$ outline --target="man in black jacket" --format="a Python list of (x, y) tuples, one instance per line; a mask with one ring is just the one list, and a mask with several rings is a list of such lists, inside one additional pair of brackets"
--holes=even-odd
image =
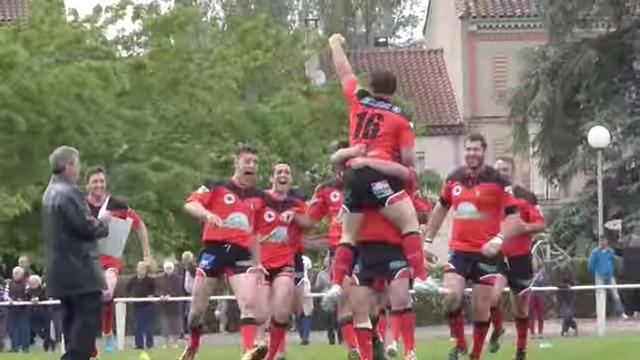
[(97, 239), (108, 236), (109, 212), (100, 215), (98, 219), (92, 217), (84, 196), (77, 186), (80, 170), (79, 154), (77, 150), (63, 145), (54, 151), (49, 158), (52, 174), (51, 180), (43, 196), (43, 222), (46, 241), (46, 271), (49, 296), (61, 300), (63, 312), (63, 331), (66, 348), (62, 360), (87, 360), (91, 358), (96, 336), (100, 330), (101, 292), (104, 285), (104, 279), (100, 265)]

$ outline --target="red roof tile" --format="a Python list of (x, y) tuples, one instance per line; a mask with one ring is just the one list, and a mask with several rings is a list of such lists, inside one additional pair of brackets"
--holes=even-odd
[(459, 17), (482, 18), (536, 18), (541, 16), (538, 0), (455, 0)]
[(26, 15), (27, 7), (27, 0), (0, 0), (0, 22), (7, 22), (21, 18)]
[(398, 82), (398, 95), (413, 102), (409, 112), (416, 121), (422, 121), (428, 126), (427, 133), (436, 133), (434, 127), (443, 127), (462, 126), (463, 124), (446, 68), (442, 49), (429, 50), (420, 48), (383, 49), (378, 48), (367, 50), (355, 51), (348, 54), (355, 72), (364, 73), (375, 71), (390, 71), (396, 75)]

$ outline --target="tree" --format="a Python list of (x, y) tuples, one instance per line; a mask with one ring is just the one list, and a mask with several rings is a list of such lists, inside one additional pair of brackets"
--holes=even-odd
[[(212, 21), (203, 33), (200, 9), (186, 5), (162, 12), (158, 4), (134, 5), (126, 1), (104, 9), (97, 7), (92, 15), (85, 19), (74, 17), (69, 21), (58, 11), (54, 0), (34, 0), (25, 23), (0, 28), (0, 72), (4, 80), (0, 86), (0, 169), (3, 181), (0, 185), (0, 237), (10, 243), (3, 249), (9, 252), (28, 251), (41, 252), (39, 204), (42, 192), (48, 181), (47, 155), (60, 144), (72, 145), (80, 150), (84, 165), (102, 165), (107, 168), (111, 188), (116, 195), (124, 196), (142, 216), (150, 229), (154, 251), (160, 256), (172, 256), (178, 251), (198, 248), (200, 225), (183, 214), (182, 206), (187, 195), (208, 178), (227, 179), (231, 171), (233, 150), (242, 142), (249, 142), (261, 151), (260, 185), (268, 186), (272, 164), (280, 160), (290, 160), (299, 184), (311, 188), (309, 176), (326, 177), (329, 141), (345, 135), (347, 111), (337, 84), (315, 87), (305, 75), (304, 62), (313, 49), (304, 32), (276, 26), (263, 14), (253, 18), (229, 17), (223, 27)], [(129, 15), (140, 28), (111, 39), (105, 37), (106, 27)]]
[[(548, 44), (533, 49), (526, 54), (527, 69), (523, 74), (521, 83), (511, 100), (510, 118), (514, 131), (514, 143), (526, 152), (531, 147), (535, 156), (540, 160), (540, 169), (543, 175), (563, 183), (578, 173), (594, 174), (596, 153), (586, 143), (586, 134), (589, 128), (596, 124), (604, 124), (612, 131), (613, 143), (605, 152), (608, 175), (616, 177), (634, 164), (638, 146), (638, 114), (633, 112), (633, 99), (638, 97), (638, 74), (632, 63), (637, 58), (640, 30), (640, 20), (634, 11), (637, 2), (618, 0), (577, 0), (559, 1), (543, 0), (541, 4), (546, 28), (550, 38)], [(626, 195), (619, 197), (626, 203), (617, 205), (629, 217), (638, 211), (639, 192), (637, 178), (624, 177), (617, 189)]]

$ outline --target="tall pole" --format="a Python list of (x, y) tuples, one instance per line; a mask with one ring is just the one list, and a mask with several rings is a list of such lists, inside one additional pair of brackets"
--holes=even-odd
[[(598, 242), (603, 234), (603, 190), (602, 167), (603, 167), (602, 160), (602, 149), (597, 149), (597, 181), (598, 203)], [(596, 302), (597, 324), (597, 332), (598, 336), (604, 336), (606, 331), (606, 290), (602, 289), (596, 289)], [(599, 282), (596, 278), (596, 284)]]
[(600, 148), (597, 152), (597, 180), (598, 202), (598, 238), (600, 239), (604, 232), (603, 227), (604, 220), (603, 207), (603, 173), (602, 175), (603, 167), (602, 151)]

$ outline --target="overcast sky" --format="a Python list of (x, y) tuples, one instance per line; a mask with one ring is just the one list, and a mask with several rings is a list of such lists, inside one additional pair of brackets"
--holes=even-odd
[[(65, 4), (67, 8), (72, 8), (76, 9), (81, 17), (88, 15), (96, 5), (108, 6), (118, 2), (118, 0), (65, 0)], [(421, 20), (417, 27), (406, 33), (406, 38), (418, 39), (422, 37), (422, 33), (421, 33), (424, 22)], [(410, 9), (409, 11), (420, 13), (423, 20), (426, 15), (426, 11), (429, 0), (420, 0), (419, 4), (416, 9)], [(122, 24), (117, 28), (132, 28), (133, 24), (129, 23), (127, 24)], [(149, 3), (154, 0), (134, 0), (135, 3)], [(405, 35), (400, 37), (405, 38)]]

